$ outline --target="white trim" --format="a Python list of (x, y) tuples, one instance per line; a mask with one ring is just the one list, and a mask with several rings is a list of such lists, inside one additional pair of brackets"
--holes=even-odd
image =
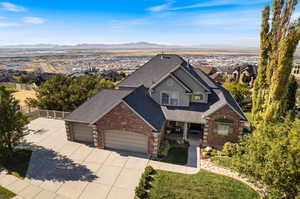
[(128, 106), (130, 110), (131, 110), (137, 115), (145, 122), (153, 129), (156, 131), (159, 131), (154, 127), (152, 126), (154, 125), (152, 125), (147, 121), (137, 112), (127, 103), (123, 100), (122, 101), (123, 103)]
[(244, 118), (241, 114), (234, 109), (230, 104), (226, 103), (227, 104), (223, 104), (222, 106), (211, 113), (203, 117), (203, 118), (207, 118), (208, 117), (222, 108), (227, 105), (236, 113), (242, 118)]

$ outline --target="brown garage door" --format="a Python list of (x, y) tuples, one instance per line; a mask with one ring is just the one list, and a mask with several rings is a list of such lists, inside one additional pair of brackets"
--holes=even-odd
[(105, 131), (105, 147), (111, 148), (113, 149), (117, 149), (129, 151), (145, 153), (148, 153), (148, 137), (144, 135), (131, 132), (112, 130), (108, 131)]
[(88, 143), (92, 144), (93, 143), (93, 139), (92, 128), (87, 125), (81, 124), (74, 124), (72, 127), (74, 135), (74, 140), (77, 141), (81, 142)]

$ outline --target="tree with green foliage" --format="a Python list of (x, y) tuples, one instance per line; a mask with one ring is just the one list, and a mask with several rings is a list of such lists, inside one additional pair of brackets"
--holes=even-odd
[(237, 150), (238, 152), (233, 157), (233, 165), (238, 171), (266, 185), (269, 197), (272, 199), (293, 199), (300, 194), (300, 125), (300, 121), (298, 120), (291, 123), (289, 121), (277, 124), (260, 123), (253, 134), (245, 137), (239, 145)]
[(26, 126), (28, 123), (27, 117), (23, 115), (18, 101), (12, 96), (10, 92), (5, 89), (5, 87), (0, 87), (0, 155), (4, 155), (8, 157), (8, 158), (12, 157), (15, 148), (20, 142), (28, 133), (27, 127)]
[(296, 106), (297, 94), (298, 84), (294, 76), (292, 75), (289, 80), (288, 87), (288, 93), (287, 93), (284, 105), (285, 105), (285, 110), (287, 111), (294, 110)]
[(37, 107), (40, 109), (54, 110), (63, 111), (72, 111), (98, 92), (103, 88), (114, 88), (114, 84), (108, 80), (101, 79), (93, 75), (87, 75), (79, 77), (73, 78), (65, 75), (59, 74), (54, 76), (53, 76), (35, 89), (37, 98), (35, 99), (29, 99), (28, 103), (30, 106)]
[(260, 54), (259, 52), (260, 57), (258, 67), (258, 73), (256, 79), (254, 83), (253, 91), (252, 106), (252, 118), (256, 118), (258, 114), (257, 113), (261, 111), (262, 111), (262, 107), (265, 91), (267, 87), (266, 80), (266, 70), (268, 62), (270, 49), (269, 35), (269, 31), (270, 25), (269, 26), (270, 11), (270, 7), (266, 6), (263, 11), (262, 16), (262, 21), (260, 37)]
[(279, 120), (286, 115), (285, 102), (288, 91), (288, 84), (293, 64), (293, 60), (294, 54), (300, 39), (300, 20), (294, 21), (291, 19), (297, 3), (297, 0), (274, 0), (273, 2), (271, 27), (269, 23), (270, 17), (270, 8), (266, 6), (263, 12), (262, 28), (261, 32), (260, 59), (257, 78), (254, 85), (253, 99), (252, 118), (256, 119), (262, 117), (267, 122)]
[(221, 85), (227, 90), (228, 90), (238, 103), (244, 110), (247, 109), (248, 105), (248, 102), (250, 98), (251, 94), (251, 93), (247, 85), (248, 84), (243, 84), (236, 82), (225, 82)]
[(124, 79), (126, 77), (126, 73), (122, 71), (119, 73)]

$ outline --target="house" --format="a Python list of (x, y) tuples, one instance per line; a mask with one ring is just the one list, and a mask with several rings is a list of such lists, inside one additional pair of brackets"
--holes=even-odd
[(161, 54), (154, 57), (148, 62), (130, 75), (118, 85), (117, 89), (104, 89), (79, 107), (65, 119), (68, 140), (89, 143), (100, 148), (108, 148), (125, 150), (146, 153), (156, 156), (162, 139), (174, 133), (186, 140), (195, 139), (204, 146), (208, 146), (221, 148), (225, 142), (238, 142), (246, 118), (238, 104), (229, 93), (225, 89), (215, 82), (201, 70), (196, 70), (180, 56), (171, 54)]
[(246, 83), (250, 85), (253, 85), (255, 78), (256, 80), (257, 72), (257, 65), (245, 64), (241, 65), (239, 65), (234, 68), (231, 72), (231, 78), (234, 82), (235, 81), (242, 83)]
[(218, 71), (216, 67), (206, 66), (201, 66), (199, 67), (195, 67), (195, 70), (199, 70), (198, 69), (202, 71), (207, 74), (210, 78), (219, 83), (224, 82), (224, 77), (221, 72)]
[(300, 82), (300, 64), (299, 63), (295, 63), (293, 68), (291, 74), (294, 75), (295, 79), (296, 77), (297, 82)]
[(109, 70), (111, 71), (107, 71), (101, 72), (101, 74), (99, 76), (104, 79), (109, 80), (115, 82), (121, 80), (123, 77), (120, 75), (121, 74), (115, 71)]

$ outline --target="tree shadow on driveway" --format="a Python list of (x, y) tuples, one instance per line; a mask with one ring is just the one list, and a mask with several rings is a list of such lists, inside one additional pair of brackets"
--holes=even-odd
[(70, 181), (82, 181), (91, 182), (97, 178), (95, 174), (84, 165), (75, 162), (66, 156), (60, 154), (53, 150), (40, 146), (35, 145), (30, 143), (23, 143), (23, 147), (30, 149), (33, 151), (28, 170), (26, 176), (26, 178), (34, 180), (49, 181), (63, 182)]

